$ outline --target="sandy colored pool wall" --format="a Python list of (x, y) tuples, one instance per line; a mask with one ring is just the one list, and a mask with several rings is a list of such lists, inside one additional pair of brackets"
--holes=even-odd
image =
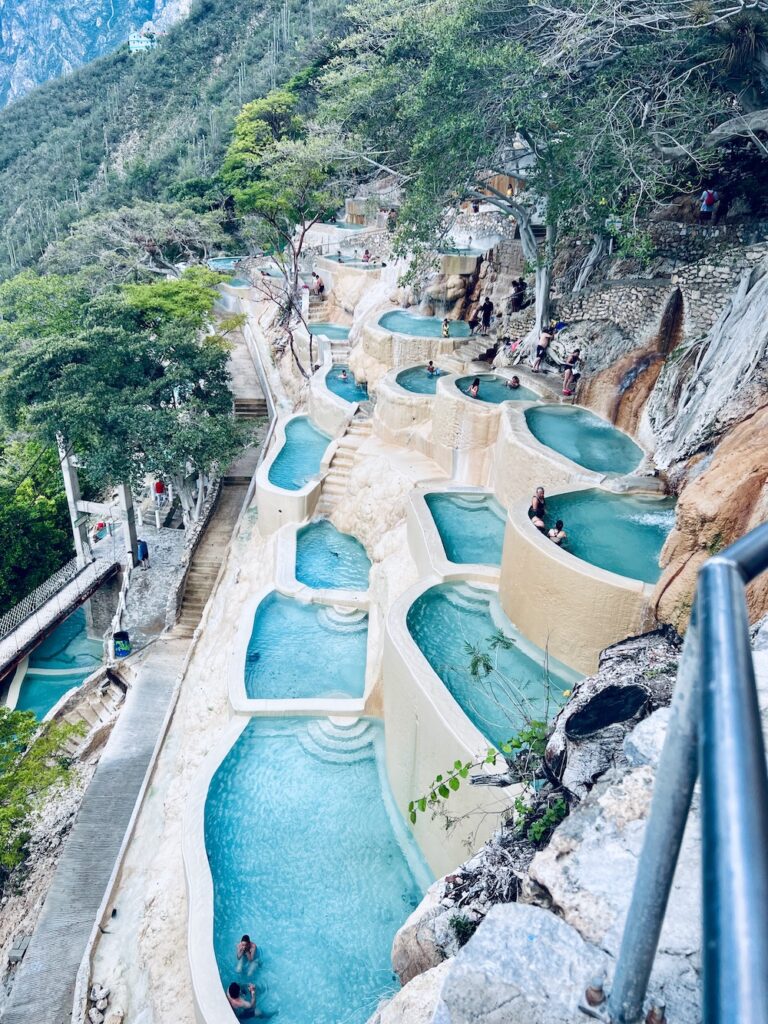
[(437, 485), (420, 488), (411, 494), (408, 508), (407, 531), (410, 550), (421, 576), (439, 575), (442, 580), (458, 579), (498, 586), (500, 571), (496, 566), (483, 564), (455, 563), (448, 560), (437, 526), (426, 501), (426, 494), (463, 494), (472, 493), (491, 496), (491, 492), (483, 488), (474, 488), (466, 486), (442, 486)]
[(401, 369), (431, 360), (438, 362), (441, 356), (451, 355), (455, 347), (467, 339), (412, 336), (391, 332), (376, 324), (363, 324), (360, 333), (359, 353), (353, 349), (353, 360), (350, 364), (359, 379), (365, 379), (370, 386), (374, 385), (388, 372), (393, 369)]
[(275, 438), (271, 450), (257, 470), (256, 479), (256, 497), (259, 517), (258, 521), (259, 529), (263, 536), (269, 535), (287, 523), (299, 523), (311, 517), (319, 499), (323, 479), (335, 449), (334, 441), (330, 441), (322, 460), (318, 474), (303, 487), (294, 491), (277, 487), (269, 481), (269, 473), (276, 458), (286, 443), (286, 424), (297, 418), (305, 418), (307, 414), (297, 414), (279, 420), (275, 429)]
[(599, 652), (607, 646), (650, 627), (649, 616), (650, 600), (653, 588), (637, 580), (632, 580), (596, 567), (564, 551), (533, 527), (527, 517), (527, 503), (517, 501), (508, 517), (503, 550), (499, 594), (503, 611), (528, 639), (577, 671), (589, 674), (597, 671)]
[[(411, 636), (406, 623), (407, 612), (413, 602), (431, 586), (441, 582), (440, 577), (434, 576), (409, 589), (393, 605), (387, 619), (383, 656), (383, 690), (387, 772), (396, 804), (406, 815), (409, 802), (428, 793), (437, 774), (445, 774), (458, 758), (464, 761), (474, 760), (488, 749), (488, 742), (470, 721), (428, 663)], [(446, 830), (439, 816), (434, 818), (429, 809), (418, 817), (412, 832), (430, 868), (438, 878), (467, 859), (468, 849), (477, 850), (498, 825), (499, 815), (510, 806), (516, 792), (512, 788), (476, 787), (463, 780), (459, 790), (451, 794), (444, 807), (451, 817), (463, 819), (451, 830)]]
[(320, 430), (333, 437), (344, 432), (347, 425), (358, 407), (358, 403), (350, 403), (334, 393), (328, 388), (326, 379), (333, 366), (329, 355), (319, 371), (310, 378), (309, 387), (309, 410), (312, 421)]
[(529, 430), (524, 413), (531, 403), (520, 403), (516, 406), (504, 405), (499, 423), (498, 436), (493, 451), (490, 483), (505, 506), (511, 507), (520, 501), (521, 493), (527, 497), (532, 496), (536, 487), (543, 486), (547, 492), (566, 488), (572, 485), (599, 486), (604, 476), (585, 469), (539, 442)]

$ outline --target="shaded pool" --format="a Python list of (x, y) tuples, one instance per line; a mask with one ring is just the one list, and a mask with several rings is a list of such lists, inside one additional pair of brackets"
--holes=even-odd
[(507, 401), (539, 401), (539, 395), (522, 385), (516, 389), (512, 389), (506, 386), (507, 378), (492, 374), (475, 374), (457, 379), (455, 385), (462, 393), (467, 394), (475, 378), (479, 377), (480, 382), (477, 400), (489, 403), (497, 404)]
[(28, 669), (22, 681), (16, 706), (17, 710), (31, 710), (41, 720), (69, 689), (79, 686), (101, 664), (103, 656), (103, 641), (88, 636), (85, 608), (80, 607), (62, 622), (56, 628), (30, 655)]
[[(286, 1024), (365, 1024), (381, 999), (401, 988), (389, 962), (394, 934), (418, 904), (432, 877), (398, 812), (387, 783), (382, 725), (364, 718), (343, 727), (324, 719), (251, 719), (213, 777), (205, 804), (205, 844), (213, 882), (213, 941), (222, 987), (234, 980), (258, 985), (258, 1007)], [(236, 972), (235, 945), (245, 931), (259, 946), (260, 965)]]
[(310, 604), (272, 592), (258, 604), (246, 654), (245, 671), (246, 697), (254, 699), (294, 699), (326, 697), (359, 698), (364, 694), (368, 624), (367, 614), (354, 610), (339, 611), (323, 604)]
[(413, 393), (434, 395), (436, 391), (437, 381), (444, 373), (429, 374), (426, 370), (426, 363), (422, 365), (406, 369), (397, 374), (396, 381), (403, 388)]
[(491, 495), (473, 493), (438, 492), (425, 494), (425, 500), (436, 525), (448, 560), (455, 563), (466, 563), (500, 565), (502, 552), (506, 518), (503, 508)]
[(296, 580), (313, 588), (325, 588), (359, 590), (367, 590), (371, 563), (362, 544), (355, 537), (340, 532), (327, 520), (319, 520), (301, 528), (297, 533)]
[(318, 430), (307, 416), (299, 416), (287, 422), (285, 426), (285, 441), (269, 470), (268, 479), (273, 485), (288, 490), (299, 490), (318, 474), (323, 455), (331, 440), (330, 436)]
[[(447, 583), (430, 588), (414, 602), (407, 614), (407, 625), (411, 635), (433, 669), (468, 717), (490, 742), (499, 744), (511, 738), (528, 720), (550, 718), (564, 701), (562, 691), (571, 687), (579, 677), (577, 673), (551, 658), (524, 637), (505, 616), (495, 593), (463, 583)], [(485, 678), (474, 678), (470, 672), (471, 650), (479, 647), (487, 651), (494, 669)], [(499, 629), (512, 643), (512, 648), (491, 650), (487, 642)]]
[(328, 322), (313, 322), (309, 324), (309, 329), (313, 335), (317, 335), (324, 336), (332, 340), (346, 340), (349, 336), (350, 328), (344, 325)]
[(614, 494), (597, 489), (587, 490), (554, 496), (546, 500), (547, 526), (562, 518), (568, 538), (564, 550), (594, 565), (620, 575), (650, 583), (655, 583), (660, 574), (659, 556), (664, 543), (674, 524), (676, 503), (674, 498), (663, 499)]
[[(367, 384), (356, 384), (355, 377), (346, 364), (335, 364), (328, 372), (325, 378), (325, 383), (329, 390), (346, 401), (352, 403), (364, 402), (368, 399)], [(347, 370), (347, 380), (341, 380), (341, 372)]]
[(234, 269), (237, 264), (248, 257), (244, 256), (223, 256), (211, 258), (207, 261), (207, 265), (211, 270), (227, 272)]
[(238, 277), (234, 277), (226, 282), (230, 287), (237, 288), (247, 288), (251, 287), (250, 281)]
[[(393, 310), (382, 315), (378, 322), (380, 326), (390, 331), (412, 336), (438, 338), (442, 336), (442, 318), (433, 316), (423, 316), (403, 310)], [(460, 320), (450, 320), (450, 337), (455, 338), (468, 337), (470, 332), (469, 324)]]
[(623, 474), (631, 473), (639, 464), (643, 456), (642, 449), (626, 434), (616, 428), (606, 420), (585, 409), (575, 407), (547, 405), (525, 410), (525, 416), (528, 427), (532, 434), (543, 444), (587, 469), (597, 472)]

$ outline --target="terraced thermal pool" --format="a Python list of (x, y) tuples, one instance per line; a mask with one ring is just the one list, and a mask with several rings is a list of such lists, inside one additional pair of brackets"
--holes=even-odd
[[(393, 310), (382, 315), (378, 322), (381, 327), (392, 332), (413, 336), (438, 338), (442, 336), (442, 318), (433, 316), (423, 316), (403, 310)], [(469, 324), (464, 321), (457, 320), (450, 320), (450, 338), (457, 338), (469, 337), (470, 332)]]
[(463, 393), (468, 395), (474, 380), (479, 377), (480, 384), (477, 396), (471, 396), (480, 401), (497, 404), (507, 401), (535, 401), (539, 400), (539, 395), (522, 385), (518, 389), (513, 389), (506, 386), (506, 378), (501, 376), (489, 374), (480, 374), (458, 378), (455, 383), (457, 388)]
[(21, 684), (16, 709), (34, 711), (37, 718), (42, 719), (67, 691), (80, 685), (101, 664), (103, 656), (103, 641), (88, 636), (85, 610), (81, 607), (65, 619), (30, 655), (28, 668)]
[(285, 441), (269, 469), (268, 478), (273, 485), (288, 490), (299, 490), (318, 474), (322, 458), (331, 438), (316, 428), (307, 416), (299, 416), (288, 421), (285, 426)]
[[(379, 723), (364, 719), (341, 726), (324, 719), (252, 719), (217, 771), (210, 785), (205, 808), (205, 845), (213, 881), (215, 954), (222, 984), (253, 981), (258, 988), (257, 1007), (288, 1024), (365, 1024), (382, 998), (400, 988), (390, 964), (391, 940), (431, 882), (431, 875), (400, 816), (388, 788), (383, 749), (383, 729)], [(259, 944), (260, 966), (236, 972), (235, 945), (245, 931)]]
[(613, 494), (597, 489), (589, 489), (547, 498), (547, 525), (562, 518), (568, 538), (565, 550), (591, 564), (626, 577), (654, 584), (660, 575), (659, 556), (666, 538), (674, 525), (676, 500)]
[(272, 592), (261, 601), (257, 609), (245, 659), (245, 688), (247, 697), (253, 699), (360, 698), (364, 695), (368, 626), (368, 615), (356, 610), (338, 609), (322, 604), (309, 604)]
[(433, 374), (427, 373), (426, 364), (402, 370), (396, 377), (396, 383), (405, 389), (413, 393), (434, 395), (436, 391), (437, 381), (444, 374), (440, 372)]
[(362, 544), (355, 537), (339, 532), (328, 520), (319, 520), (300, 529), (297, 534), (296, 569), (296, 579), (307, 586), (317, 589), (341, 589), (367, 591), (371, 563)]
[(490, 495), (471, 493), (437, 492), (425, 494), (425, 500), (439, 533), (447, 559), (452, 562), (497, 565), (501, 563), (506, 517), (501, 505)]
[(588, 410), (574, 407), (546, 405), (525, 410), (525, 416), (528, 427), (532, 434), (543, 444), (587, 469), (602, 473), (627, 474), (636, 469), (643, 457), (643, 451), (630, 436)]
[(331, 340), (346, 340), (349, 336), (350, 328), (341, 324), (330, 322), (311, 322), (308, 327), (313, 334), (327, 337)]
[(233, 270), (238, 263), (247, 258), (246, 256), (223, 256), (209, 259), (207, 262), (208, 267), (212, 270), (225, 272)]
[[(326, 385), (330, 391), (350, 403), (359, 403), (368, 399), (367, 385), (357, 383), (354, 375), (345, 364), (336, 364), (328, 372), (325, 379)], [(346, 379), (342, 379), (342, 372), (346, 371)]]
[[(527, 720), (551, 717), (563, 702), (562, 691), (570, 688), (579, 677), (573, 670), (551, 658), (525, 638), (504, 615), (495, 593), (463, 583), (446, 583), (430, 588), (413, 603), (407, 614), (407, 625), (411, 635), (430, 665), (468, 717), (490, 742), (499, 744), (514, 736)], [(471, 650), (479, 647), (490, 655), (493, 668), (490, 674), (475, 679), (470, 672)], [(499, 629), (512, 643), (512, 647), (491, 649), (488, 641)]]

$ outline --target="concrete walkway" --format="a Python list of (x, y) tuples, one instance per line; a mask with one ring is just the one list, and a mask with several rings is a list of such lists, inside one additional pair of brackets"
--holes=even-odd
[(1, 1017), (4, 1024), (70, 1024), (76, 976), (94, 923), (148, 767), (188, 646), (186, 639), (160, 640), (147, 651), (89, 786), (63, 852), (24, 959), (15, 971), (12, 990)]

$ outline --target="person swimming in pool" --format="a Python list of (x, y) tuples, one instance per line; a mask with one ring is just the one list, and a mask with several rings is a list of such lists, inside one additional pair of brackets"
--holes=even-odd
[(250, 1002), (243, 995), (246, 986), (242, 986), (237, 982), (231, 982), (227, 990), (227, 999), (237, 1019), (267, 1019), (276, 1015), (277, 1011), (267, 1013), (256, 1008), (256, 986), (251, 983), (247, 987), (250, 997)]
[(514, 375), (510, 379), (505, 381), (505, 387), (511, 389), (520, 389), (520, 381), (518, 376)]
[(567, 539), (567, 535), (564, 529), (564, 524), (562, 520), (557, 520), (554, 528), (551, 528), (548, 532), (548, 538), (558, 545), (562, 545)]
[(431, 359), (427, 364), (426, 369), (427, 373), (431, 376), (435, 376), (439, 373), (438, 369), (435, 365)]
[(538, 486), (532, 498), (528, 511), (528, 518), (537, 529), (541, 532), (545, 532), (546, 529), (544, 519), (546, 511), (545, 496), (544, 487)]
[(341, 371), (340, 378), (338, 378), (342, 381), (348, 381), (348, 376), (347, 371), (348, 370), (344, 369)]
[(473, 381), (470, 387), (467, 392), (470, 397), (474, 398), (478, 398), (479, 395), (480, 379), (476, 377)]
[(450, 338), (450, 323), (449, 318), (445, 317), (442, 322), (442, 326), (441, 330), (442, 338)]
[(236, 945), (236, 952), (237, 970), (240, 970), (246, 962), (250, 964), (254, 962), (258, 952), (257, 944), (251, 940), (249, 934), (244, 934), (241, 939)]

